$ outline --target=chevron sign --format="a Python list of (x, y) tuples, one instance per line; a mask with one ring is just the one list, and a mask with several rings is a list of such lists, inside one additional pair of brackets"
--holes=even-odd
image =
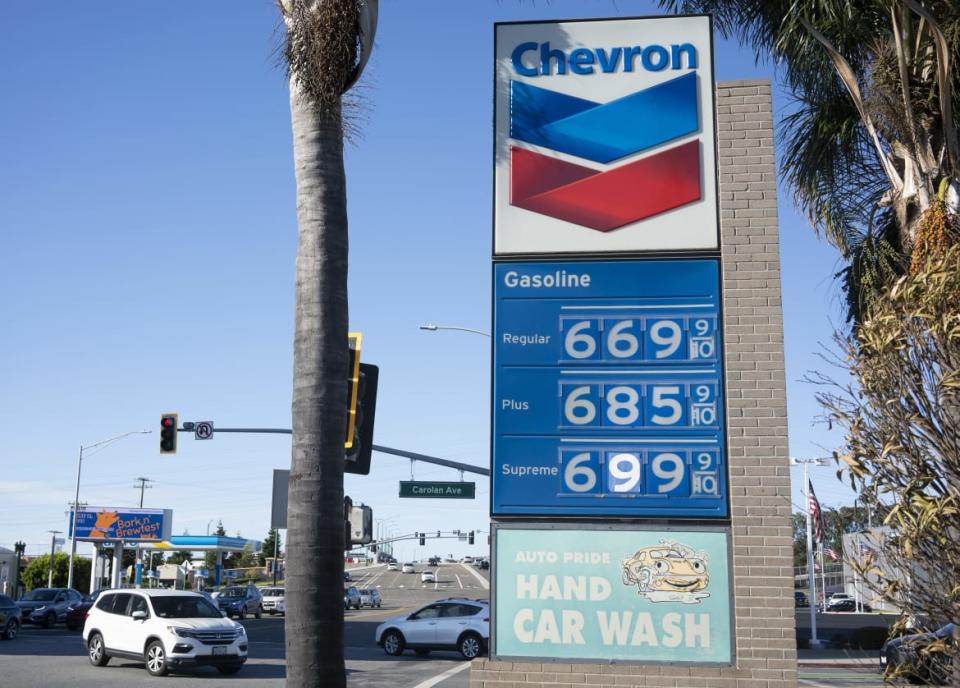
[(709, 249), (717, 247), (717, 204), (715, 165), (711, 28), (708, 16), (550, 23), (498, 24), (495, 160), (495, 254), (580, 253)]

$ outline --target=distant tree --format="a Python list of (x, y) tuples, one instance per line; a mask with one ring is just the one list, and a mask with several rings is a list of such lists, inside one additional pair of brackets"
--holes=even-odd
[(192, 559), (192, 552), (187, 550), (181, 550), (171, 553), (166, 559), (166, 563), (179, 565)]
[[(263, 542), (260, 552), (258, 554), (258, 562), (260, 566), (266, 566), (268, 558), (274, 557), (275, 545), (279, 545), (279, 535), (277, 529), (271, 529), (269, 530), (267, 535)], [(277, 548), (279, 553), (279, 548)]]
[(239, 555), (236, 562), (236, 568), (247, 568), (254, 567), (258, 565), (257, 555), (253, 551), (253, 547), (252, 543), (248, 541), (244, 546), (243, 550)]
[[(32, 560), (25, 568), (22, 578), (27, 591), (37, 588), (47, 587), (50, 558), (49, 554), (44, 554)], [(59, 552), (54, 554), (54, 568), (53, 587), (66, 587), (68, 577), (69, 555)], [(91, 566), (91, 560), (84, 558), (74, 558), (74, 583), (81, 588), (85, 587), (90, 578)]]
[[(867, 524), (865, 510), (846, 506), (841, 506), (837, 508), (829, 508), (822, 505), (822, 512), (824, 523), (824, 548), (830, 547), (839, 555), (843, 555), (843, 534), (865, 531)], [(806, 565), (806, 512), (796, 512), (792, 514), (793, 537), (793, 554), (794, 566), (802, 567)]]
[[(211, 550), (205, 554), (204, 565), (208, 570), (213, 571), (216, 565), (216, 552)], [(222, 522), (222, 520), (218, 520), (217, 528), (215, 530), (214, 535), (219, 536), (225, 536), (226, 532)]]

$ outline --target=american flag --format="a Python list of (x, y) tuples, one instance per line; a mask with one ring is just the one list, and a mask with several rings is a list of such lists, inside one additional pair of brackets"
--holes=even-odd
[(859, 543), (860, 554), (865, 557), (875, 557), (877, 554), (877, 550), (864, 542)]
[(822, 515), (820, 506), (815, 494), (812, 484), (812, 481), (808, 480), (808, 510), (810, 518), (812, 522), (814, 543), (822, 543), (824, 539), (824, 532)]
[(839, 554), (831, 547), (824, 547), (823, 553), (829, 558), (834, 561), (839, 561), (841, 558)]

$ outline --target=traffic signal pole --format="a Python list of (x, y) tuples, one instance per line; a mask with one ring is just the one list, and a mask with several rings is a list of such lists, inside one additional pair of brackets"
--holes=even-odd
[[(491, 472), (488, 468), (454, 461), (437, 457), (373, 444), (372, 449), (377, 452), (456, 469), (461, 471), (485, 476), (489, 476)], [(282, 434), (292, 435), (292, 429), (274, 428), (222, 428), (217, 426), (214, 433)], [(182, 432), (192, 432), (195, 428), (195, 423), (186, 422), (178, 430)]]

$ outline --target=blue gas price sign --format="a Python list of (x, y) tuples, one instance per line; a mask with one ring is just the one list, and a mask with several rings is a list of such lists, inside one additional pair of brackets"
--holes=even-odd
[(659, 517), (724, 517), (727, 513), (725, 430), (719, 306), (719, 267), (717, 259), (541, 263), (501, 263), (494, 266), (495, 287), (493, 429), (493, 514)]

